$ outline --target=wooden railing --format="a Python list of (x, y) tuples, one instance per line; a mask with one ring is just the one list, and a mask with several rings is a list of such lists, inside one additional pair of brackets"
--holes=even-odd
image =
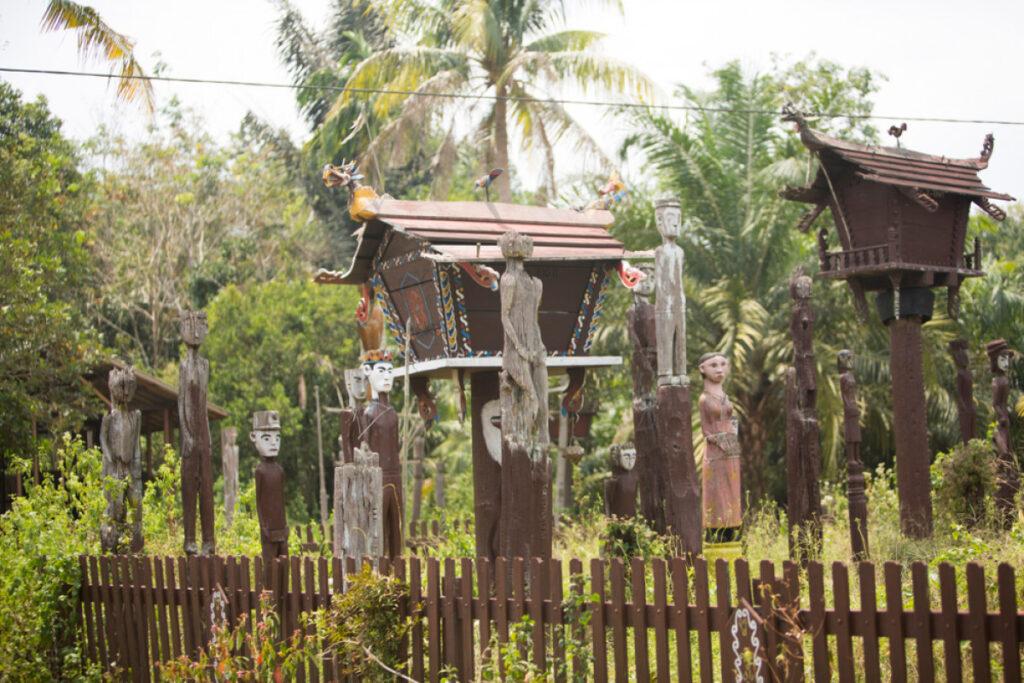
[[(900, 564), (834, 564), (784, 565), (717, 562), (712, 571), (702, 558), (689, 567), (681, 559), (568, 561), (442, 560), (412, 557), (392, 563), (382, 560), (378, 570), (409, 582), (409, 613), (415, 620), (403, 669), (414, 680), (438, 681), (445, 670), (457, 672), (458, 680), (474, 680), (488, 645), (507, 642), (510, 628), (528, 631), (526, 656), (536, 668), (552, 671), (554, 680), (647, 681), (736, 679), (737, 664), (751, 673), (758, 667), (766, 680), (962, 680), (966, 668), (974, 681), (1019, 681), (1024, 613), (1019, 612), (1014, 567), (999, 565), (994, 583), (979, 564), (968, 564), (965, 571), (966, 601), (959, 592), (955, 568), (914, 563), (907, 578)], [(157, 663), (203, 647), (212, 594), (223, 595), (229, 623), (254, 611), (264, 590), (272, 594), (287, 634), (300, 627), (299, 614), (327, 605), (343, 584), (342, 562), (325, 558), (281, 558), (266, 572), (259, 559), (107, 557), (81, 557), (83, 631), (87, 655), (109, 669), (120, 666), (136, 680), (151, 680)], [(338, 679), (335, 663), (327, 655), (319, 665), (300, 672), (302, 680)]]
[(823, 255), (823, 261), (821, 265), (822, 271), (839, 271), (858, 268), (868, 268), (888, 264), (890, 260), (890, 250), (888, 244), (879, 245), (857, 248), (843, 251), (829, 252)]

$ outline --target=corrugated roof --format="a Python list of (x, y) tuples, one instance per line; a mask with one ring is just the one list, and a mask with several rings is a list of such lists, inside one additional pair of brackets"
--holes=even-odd
[(932, 155), (901, 148), (865, 145), (837, 139), (803, 126), (800, 139), (810, 148), (819, 152), (828, 151), (857, 168), (859, 177), (875, 182), (897, 186), (1009, 201), (1014, 201), (1012, 196), (994, 191), (982, 183), (978, 175), (979, 171), (987, 168), (988, 158), (958, 159)]
[(503, 260), (496, 244), (499, 236), (511, 229), (529, 235), (534, 239), (534, 253), (530, 260), (621, 260), (625, 254), (625, 247), (607, 231), (615, 219), (609, 211), (599, 210), (583, 211), (487, 202), (447, 202), (380, 199), (371, 205), (377, 216), (355, 232), (358, 242), (352, 264), (346, 273), (322, 270), (315, 279), (321, 283), (360, 284), (369, 277), (372, 260), (386, 232), (392, 228), (424, 241), (424, 253), (455, 260)]

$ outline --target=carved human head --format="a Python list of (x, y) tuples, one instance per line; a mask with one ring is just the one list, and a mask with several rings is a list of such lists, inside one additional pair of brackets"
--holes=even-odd
[(207, 316), (204, 311), (188, 310), (181, 311), (179, 320), (180, 326), (180, 333), (182, 340), (187, 346), (194, 347), (200, 346), (208, 333)]
[(507, 259), (522, 259), (529, 258), (533, 252), (533, 239), (528, 235), (512, 230), (502, 234), (498, 239), (498, 245), (501, 250), (502, 255)]
[(663, 238), (675, 240), (680, 235), (681, 217), (681, 205), (678, 199), (674, 198), (661, 198), (655, 202), (655, 213), (656, 227)]
[(949, 342), (948, 347), (955, 364), (959, 368), (964, 369), (969, 366), (969, 361), (968, 342), (964, 339), (955, 339)]
[(727, 377), (730, 369), (730, 365), (727, 357), (722, 352), (710, 352), (702, 355), (698, 361), (698, 369), (702, 376), (707, 379), (716, 384), (721, 384)]
[(643, 297), (649, 297), (655, 292), (655, 269), (652, 263), (644, 263), (634, 266), (646, 276), (637, 283), (633, 290), (634, 294)]
[(481, 420), (483, 436), (487, 451), (492, 460), (500, 465), (502, 461), (501, 407), (499, 399), (494, 399), (484, 404), (481, 411)]
[(612, 445), (610, 451), (611, 462), (613, 469), (629, 472), (634, 468), (637, 456), (636, 449), (630, 444), (624, 445)]
[(795, 300), (805, 300), (810, 299), (812, 283), (812, 279), (799, 270), (790, 280), (790, 291), (791, 297)]
[(386, 394), (391, 391), (393, 384), (393, 366), (390, 360), (365, 360), (362, 366), (362, 372), (374, 396), (382, 393)]
[(133, 367), (129, 365), (122, 368), (114, 367), (109, 374), (108, 380), (111, 402), (120, 407), (126, 407), (134, 395), (137, 383)]
[(1013, 355), (1013, 351), (1009, 347), (1006, 341), (1002, 339), (998, 339), (990, 342), (986, 345), (986, 351), (990, 360), (990, 367), (992, 372), (998, 374), (1005, 374), (1009, 369)]
[(850, 349), (843, 349), (838, 352), (837, 357), (838, 368), (841, 373), (852, 369), (854, 354)]
[(250, 439), (254, 444), (259, 455), (266, 458), (276, 458), (280, 449), (281, 440), (279, 415), (277, 411), (257, 411), (253, 413), (252, 423), (253, 429), (250, 433)]

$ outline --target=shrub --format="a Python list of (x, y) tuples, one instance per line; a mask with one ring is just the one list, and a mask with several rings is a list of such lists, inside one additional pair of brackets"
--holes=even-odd
[(937, 501), (940, 513), (950, 516), (953, 521), (961, 523), (970, 528), (977, 527), (985, 522), (995, 488), (995, 451), (991, 441), (975, 439), (966, 444), (958, 444), (951, 452), (939, 454), (933, 466)]

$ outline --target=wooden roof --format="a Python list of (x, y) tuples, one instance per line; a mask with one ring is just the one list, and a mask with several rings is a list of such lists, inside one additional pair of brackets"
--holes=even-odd
[(503, 261), (496, 240), (505, 232), (513, 230), (530, 235), (534, 242), (534, 252), (529, 261), (560, 260), (618, 261), (627, 256), (624, 246), (607, 231), (614, 219), (611, 212), (603, 210), (582, 211), (500, 203), (474, 202), (407, 201), (383, 198), (372, 203), (377, 217), (368, 221), (354, 233), (358, 240), (352, 264), (346, 273), (321, 270), (316, 279), (320, 283), (361, 284), (369, 277), (373, 258), (387, 230), (397, 230), (424, 242), (424, 257), (445, 261)]
[[(974, 198), (984, 198), (1013, 201), (1012, 196), (994, 191), (984, 185), (978, 176), (978, 172), (988, 167), (988, 156), (991, 152), (991, 141), (987, 141), (981, 157), (970, 159), (960, 159), (931, 155), (902, 148), (865, 145), (833, 138), (805, 126), (800, 127), (801, 140), (808, 148), (817, 152), (825, 165), (838, 159), (855, 167), (856, 174), (865, 180), (895, 186), (963, 195)], [(827, 192), (827, 181), (820, 172), (813, 187)]]
[[(135, 368), (136, 391), (128, 407), (142, 411), (142, 433), (147, 434), (164, 430), (164, 411), (169, 411), (170, 423), (171, 428), (178, 428), (178, 393), (175, 388), (153, 376)], [(122, 368), (126, 366), (122, 361), (114, 359), (100, 364), (91, 371), (85, 378), (94, 389), (97, 395), (109, 406), (110, 398), (108, 380), (110, 370), (115, 367)], [(228, 411), (208, 401), (207, 406), (209, 419), (214, 422), (228, 417)]]

